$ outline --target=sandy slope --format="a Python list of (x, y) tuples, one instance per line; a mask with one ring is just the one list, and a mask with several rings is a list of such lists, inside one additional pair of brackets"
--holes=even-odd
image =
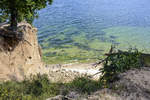
[[(59, 81), (64, 82), (68, 82), (73, 80), (74, 78), (82, 76), (87, 76), (91, 75), (89, 76), (96, 74), (98, 71), (99, 73), (99, 68), (102, 67), (101, 65), (95, 68), (93, 65), (94, 64), (89, 63), (91, 64), (72, 64), (56, 65), (50, 65), (46, 66), (46, 70), (49, 70), (48, 74), (50, 79), (51, 80), (55, 82), (61, 82)], [(99, 79), (100, 74), (99, 76), (99, 74), (96, 75), (91, 78), (95, 79)]]
[[(120, 80), (112, 84), (111, 83), (111, 88), (102, 89), (93, 93), (89, 95), (86, 95), (80, 94), (76, 92), (71, 92), (66, 96), (64, 97), (69, 98), (66, 100), (150, 100), (150, 67), (144, 67), (140, 69), (133, 69), (126, 72), (120, 75), (119, 74)], [(49, 100), (62, 100), (61, 98), (64, 96), (55, 96), (57, 97), (46, 99)]]
[[(89, 98), (98, 98), (96, 99), (93, 100), (97, 100), (150, 100), (150, 67), (144, 67), (141, 69), (133, 69), (124, 73), (119, 76), (120, 78), (120, 80), (112, 84), (112, 88), (108, 89), (106, 89), (100, 90), (96, 92), (91, 95), (89, 95)], [(94, 99), (86, 99), (88, 100), (92, 100)]]
[[(48, 74), (46, 75), (48, 75), (50, 80), (53, 82), (68, 82), (73, 80), (74, 78), (82, 76), (86, 76), (91, 75), (89, 76), (96, 74), (98, 71), (99, 73), (99, 68), (103, 66), (101, 65), (100, 65), (95, 68), (92, 63), (89, 63), (85, 64), (67, 64), (59, 65), (61, 64), (50, 65), (46, 65), (43, 67), (36, 68), (34, 69), (32, 67), (32, 69), (28, 71), (28, 75), (32, 74), (34, 70), (34, 73)], [(100, 75), (101, 74), (98, 74), (92, 77), (94, 79), (98, 79)]]

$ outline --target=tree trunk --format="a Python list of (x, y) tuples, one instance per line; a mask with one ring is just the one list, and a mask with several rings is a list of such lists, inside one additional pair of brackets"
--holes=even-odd
[(12, 31), (16, 31), (17, 29), (17, 22), (18, 24), (17, 19), (17, 10), (15, 9), (11, 9), (10, 24), (10, 27)]

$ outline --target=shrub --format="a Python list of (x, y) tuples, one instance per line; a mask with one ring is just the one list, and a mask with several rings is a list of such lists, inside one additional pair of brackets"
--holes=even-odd
[(48, 79), (47, 75), (42, 75), (38, 74), (37, 76), (33, 76), (29, 79), (25, 79), (24, 81), (20, 82), (11, 81), (9, 82), (4, 82), (1, 84), (0, 85), (0, 100), (44, 100), (49, 97), (54, 96), (59, 94), (60, 85), (56, 83), (50, 83), (49, 79)]
[(90, 94), (90, 93), (95, 91), (101, 87), (101, 84), (97, 81), (92, 80), (86, 77), (80, 77), (75, 79), (70, 83), (69, 84), (69, 89), (71, 89), (82, 93), (86, 93)]
[(5, 82), (2, 84), (0, 84), (0, 100), (22, 100), (23, 95), (22, 94), (23, 91), (21, 89), (21, 85), (17, 82)]
[(25, 93), (28, 94), (32, 94), (34, 96), (39, 96), (43, 94), (43, 93), (47, 91), (47, 87), (49, 87), (50, 83), (48, 78), (47, 75), (43, 75), (37, 74), (37, 76), (33, 76), (29, 79), (31, 80), (24, 80), (23, 83), (24, 83), (26, 88), (25, 89)]
[(126, 71), (132, 68), (140, 68), (142, 64), (141, 59), (141, 54), (143, 54), (136, 49), (129, 49), (127, 52), (119, 51), (119, 49), (117, 53), (112, 53), (112, 51), (109, 55), (108, 53), (108, 57), (104, 60), (104, 67), (99, 70), (102, 72), (102, 77), (100, 78), (100, 82), (101, 80), (104, 84), (112, 82), (118, 79), (117, 76), (118, 74)]

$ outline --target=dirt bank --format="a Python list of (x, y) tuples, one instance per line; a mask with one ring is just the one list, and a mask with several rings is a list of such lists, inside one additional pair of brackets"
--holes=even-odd
[[(30, 25), (30, 24), (23, 22), (21, 23), (19, 23), (18, 28), (16, 33), (14, 33), (11, 31), (7, 29), (8, 24), (0, 26), (0, 81), (5, 80), (23, 80), (24, 76), (30, 71), (43, 66), (43, 62), (42, 64), (41, 59), (37, 37), (36, 32), (37, 34), (37, 29)], [(34, 71), (31, 72), (34, 73)]]

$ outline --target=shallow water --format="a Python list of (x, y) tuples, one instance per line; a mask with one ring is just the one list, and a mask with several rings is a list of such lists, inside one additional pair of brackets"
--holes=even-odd
[(34, 25), (38, 28), (38, 38), (43, 50), (44, 57), (43, 58), (45, 62), (50, 63), (59, 63), (82, 62), (91, 62), (97, 60), (97, 58), (101, 58), (101, 55), (108, 51), (112, 44), (118, 46), (116, 47), (122, 49), (126, 49), (129, 47), (135, 47), (146, 52), (150, 52), (150, 6), (149, 8), (150, 0), (54, 0), (53, 4), (44, 9), (39, 12), (39, 18), (34, 21)]

